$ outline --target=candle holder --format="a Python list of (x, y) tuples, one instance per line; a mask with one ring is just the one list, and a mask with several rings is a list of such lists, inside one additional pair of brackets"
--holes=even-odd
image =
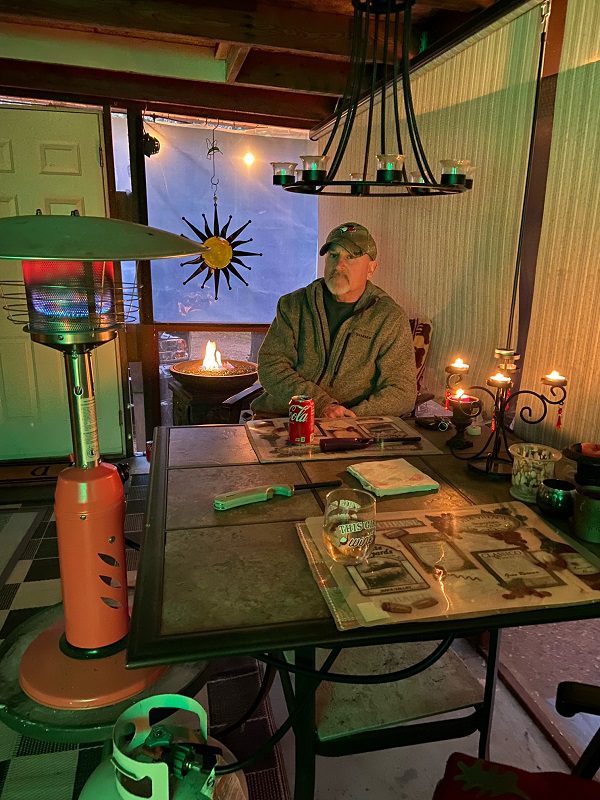
[(293, 185), (296, 181), (296, 162), (270, 162), (273, 169), (273, 185), (284, 186)]
[(301, 155), (300, 157), (303, 163), (302, 176), (302, 182), (309, 184), (320, 184), (325, 180), (327, 172), (327, 165), (329, 157), (326, 155)]
[[(468, 462), (469, 468), (492, 478), (510, 478), (512, 474), (512, 466), (513, 458), (509, 450), (507, 431), (516, 406), (516, 399), (527, 397), (540, 406), (537, 415), (531, 404), (523, 405), (518, 412), (519, 418), (525, 423), (534, 425), (541, 423), (546, 417), (551, 406), (557, 406), (558, 410), (557, 428), (561, 427), (563, 405), (566, 398), (567, 379), (554, 371), (542, 378), (540, 382), (549, 387), (548, 394), (541, 393), (526, 389), (512, 392), (513, 382), (511, 375), (517, 370), (516, 361), (521, 357), (513, 350), (496, 348), (495, 357), (502, 359), (497, 373), (486, 380), (486, 387), (477, 385), (465, 387), (464, 392), (475, 391), (488, 395), (493, 402), (492, 416), (489, 435), (481, 448), (475, 453), (463, 457), (456, 453), (457, 447), (451, 445), (451, 451), (455, 457)], [(446, 367), (446, 398), (450, 406), (458, 394), (459, 389), (453, 399), (450, 393), (451, 389), (462, 383), (464, 375), (468, 372), (469, 365), (464, 365), (461, 359), (457, 359), (454, 363)]]
[(403, 180), (403, 167), (405, 159), (404, 155), (396, 154), (377, 154), (377, 165), (376, 178), (377, 182), (391, 183)]
[(452, 423), (456, 430), (455, 435), (445, 442), (451, 450), (463, 450), (473, 447), (473, 442), (465, 439), (465, 430), (471, 423), (473, 419), (481, 413), (481, 404), (479, 398), (465, 394), (460, 388), (455, 395), (450, 397), (448, 401), (453, 413), (452, 416)]
[(350, 192), (352, 196), (363, 196), (369, 194), (369, 186), (365, 183), (365, 179), (362, 172), (352, 172), (350, 175), (350, 179), (353, 184), (350, 188)]
[(441, 179), (440, 183), (445, 186), (466, 185), (467, 171), (471, 166), (470, 160), (464, 159), (445, 159), (440, 161), (442, 168)]

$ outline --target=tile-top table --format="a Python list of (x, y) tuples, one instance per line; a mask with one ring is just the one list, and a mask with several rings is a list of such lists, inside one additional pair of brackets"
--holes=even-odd
[[(296, 531), (295, 522), (323, 514), (324, 493), (312, 490), (222, 512), (214, 511), (212, 503), (215, 494), (256, 484), (317, 482), (341, 478), (344, 484), (358, 489), (359, 484), (346, 470), (346, 465), (362, 460), (359, 452), (340, 460), (269, 464), (259, 464), (242, 426), (199, 426), (157, 429), (153, 451), (148, 504), (128, 648), (128, 664), (133, 667), (255, 653), (260, 654), (295, 650), (297, 664), (314, 664), (314, 647), (349, 647), (360, 644), (383, 644), (401, 641), (431, 641), (453, 635), (498, 630), (503, 627), (599, 617), (598, 601), (489, 614), (474, 609), (458, 621), (437, 617), (420, 621), (403, 620), (396, 625), (338, 631), (312, 574)], [(378, 498), (378, 512), (420, 509), (435, 511), (461, 509), (476, 504), (510, 501), (508, 482), (488, 481), (448, 455), (407, 459), (441, 483), (438, 493)], [(479, 729), (484, 739), (490, 722), (495, 662), (492, 658), (483, 713), (468, 733)], [(306, 702), (306, 708), (295, 716), (296, 741), (314, 734), (314, 703)], [(296, 800), (311, 798), (315, 768), (305, 759), (296, 789)], [(314, 678), (296, 675), (296, 688), (314, 685)], [(595, 557), (576, 545), (589, 560)]]

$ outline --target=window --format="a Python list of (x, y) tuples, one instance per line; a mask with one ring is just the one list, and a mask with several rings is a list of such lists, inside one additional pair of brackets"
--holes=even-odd
[[(213, 279), (200, 288), (207, 271), (184, 286), (183, 281), (196, 269), (193, 265), (182, 267), (178, 258), (152, 262), (154, 314), (156, 322), (177, 323), (238, 323), (261, 324), (272, 322), (280, 296), (308, 283), (316, 277), (317, 257), (317, 201), (314, 197), (289, 194), (272, 185), (271, 161), (299, 161), (299, 156), (313, 146), (305, 140), (233, 132), (219, 128), (215, 133), (216, 143), (221, 152), (215, 155), (219, 221), (221, 228), (232, 215), (229, 234), (251, 219), (241, 239), (253, 239), (237, 249), (263, 253), (262, 257), (240, 257), (251, 270), (235, 265), (249, 286), (244, 286), (235, 276), (231, 276), (231, 291), (221, 278), (218, 301), (214, 297)], [(160, 152), (146, 160), (149, 224), (194, 239), (198, 238), (181, 218), (185, 217), (198, 228), (205, 230), (203, 212), (213, 233), (212, 161), (207, 156), (207, 143), (212, 137), (212, 129), (188, 124), (145, 122), (146, 130), (160, 141)], [(121, 161), (127, 157), (126, 119), (117, 117), (114, 121), (115, 139), (124, 139), (125, 145), (116, 146), (117, 182), (127, 180), (126, 171)]]

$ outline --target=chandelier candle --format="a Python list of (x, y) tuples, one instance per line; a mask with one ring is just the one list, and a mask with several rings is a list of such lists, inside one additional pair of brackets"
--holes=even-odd
[(270, 162), (273, 169), (273, 185), (285, 186), (296, 183), (295, 173), (297, 162)]
[(325, 180), (327, 172), (327, 164), (329, 156), (325, 155), (320, 156), (310, 155), (299, 156), (303, 161), (302, 180), (307, 183), (320, 183)]
[(377, 157), (377, 182), (391, 183), (397, 181), (401, 181), (403, 177), (402, 173), (405, 157), (399, 154), (379, 154)]
[(314, 401), (309, 397), (305, 395), (298, 395), (292, 397), (289, 402), (289, 412), (288, 439), (291, 444), (308, 444), (312, 442), (314, 423)]
[(445, 159), (440, 161), (442, 167), (441, 184), (447, 186), (465, 185), (467, 171), (471, 165), (470, 160), (460, 159)]

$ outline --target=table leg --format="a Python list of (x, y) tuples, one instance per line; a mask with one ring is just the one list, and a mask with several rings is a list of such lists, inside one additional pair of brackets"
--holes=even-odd
[(489, 631), (489, 641), (487, 651), (486, 679), (484, 693), (484, 697), (479, 726), (480, 733), (478, 749), (478, 757), (485, 759), (489, 759), (489, 741), (490, 737), (499, 662), (500, 635), (500, 629)]
[[(299, 708), (294, 717), (293, 727), (295, 738), (295, 767), (294, 800), (313, 800), (315, 788), (315, 693), (317, 681), (307, 676), (295, 674), (295, 701)], [(315, 670), (315, 648), (303, 648), (295, 651), (295, 664), (300, 667)]]

